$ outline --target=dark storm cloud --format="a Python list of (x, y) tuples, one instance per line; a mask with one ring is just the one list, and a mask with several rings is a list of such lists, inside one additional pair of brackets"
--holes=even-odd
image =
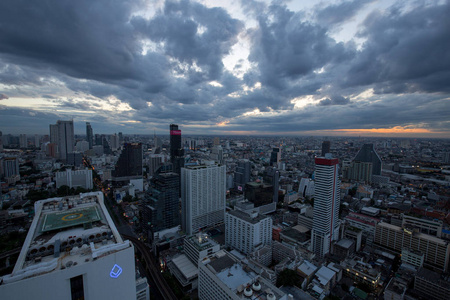
[(249, 59), (258, 64), (258, 69), (260, 73), (261, 82), (265, 85), (282, 90), (288, 87), (291, 81), (295, 80), (325, 66), (341, 63), (352, 58), (354, 54), (352, 50), (346, 49), (342, 43), (336, 43), (336, 41), (329, 37), (325, 28), (302, 19), (301, 14), (295, 13), (283, 6), (275, 5), (271, 5), (268, 12), (259, 17), (259, 29), (251, 33), (253, 43)]
[(346, 98), (340, 95), (335, 95), (333, 96), (320, 101), (319, 104), (320, 106), (335, 105), (345, 105), (351, 102), (349, 98)]
[(450, 2), (447, 1), (444, 5), (426, 6), (418, 6), (405, 13), (393, 6), (387, 13), (373, 12), (364, 22), (364, 28), (360, 31), (359, 36), (368, 40), (363, 44), (363, 49), (351, 64), (346, 77), (345, 86), (366, 85), (374, 84), (376, 93), (399, 93), (420, 91), (425, 92), (450, 92), (450, 56), (447, 51), (450, 47)]
[(8, 99), (8, 96), (4, 94), (0, 94), (0, 100), (3, 100)]
[(322, 2), (317, 5), (316, 6), (315, 16), (319, 24), (326, 27), (336, 25), (350, 20), (364, 7), (369, 3), (375, 0), (355, 0), (353, 1), (345, 1), (340, 3), (328, 5)]
[(140, 29), (142, 34), (155, 42), (164, 43), (163, 47), (166, 55), (175, 58), (179, 61), (191, 65), (195, 62), (203, 71), (194, 71), (191, 69), (188, 75), (193, 85), (208, 80), (212, 80), (219, 79), (222, 73), (223, 68), (222, 57), (230, 52), (231, 46), (237, 42), (237, 34), (243, 29), (243, 22), (231, 18), (223, 9), (217, 8), (207, 8), (200, 4), (183, 0), (181, 1), (166, 1), (163, 11), (158, 14), (152, 19), (148, 21), (141, 18), (137, 18), (133, 19), (133, 23), (136, 28)]

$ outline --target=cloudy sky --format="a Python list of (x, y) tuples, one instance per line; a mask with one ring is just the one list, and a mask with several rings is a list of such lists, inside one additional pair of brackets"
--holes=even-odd
[(226, 134), (337, 135), (439, 137), (450, 137), (450, 1), (389, 1), (355, 0), (319, 1), (187, 0), (183, 1), (135, 0), (1, 0), (0, 5), (0, 130), (4, 133), (48, 134), (48, 125), (59, 120), (74, 119), (76, 134), (85, 132), (84, 122), (90, 121), (95, 133), (168, 133), (169, 123), (179, 124), (184, 133), (217, 135)]

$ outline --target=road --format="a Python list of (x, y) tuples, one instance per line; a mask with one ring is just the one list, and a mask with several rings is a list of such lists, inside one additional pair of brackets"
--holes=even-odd
[(123, 238), (131, 241), (134, 245), (136, 250), (142, 254), (142, 258), (141, 262), (145, 267), (145, 268), (150, 274), (152, 280), (161, 294), (164, 299), (174, 300), (178, 299), (173, 292), (170, 287), (164, 279), (161, 273), (154, 257), (149, 248), (142, 242), (135, 237), (123, 234)]

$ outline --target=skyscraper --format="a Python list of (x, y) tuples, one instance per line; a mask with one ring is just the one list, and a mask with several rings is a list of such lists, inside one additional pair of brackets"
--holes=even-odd
[(0, 130), (0, 151), (3, 151), (3, 140), (2, 133)]
[(312, 243), (312, 251), (321, 257), (330, 252), (331, 244), (333, 240), (337, 240), (339, 236), (339, 227), (340, 223), (339, 219), (340, 193), (340, 183), (338, 171), (339, 166), (337, 158), (332, 158), (330, 153), (323, 157), (315, 158), (316, 171), (315, 169), (315, 196), (313, 216)]
[(375, 150), (373, 144), (364, 144), (356, 156), (354, 160), (354, 161), (367, 162), (371, 162), (372, 164), (372, 175), (381, 175), (382, 165), (382, 161), (381, 159)]
[(181, 221), (179, 209), (179, 182), (180, 178), (178, 174), (171, 172), (159, 172), (164, 168), (160, 168), (151, 181), (151, 195), (148, 204), (143, 208), (147, 218), (145, 226), (148, 230), (149, 235), (161, 230), (172, 228), (179, 225)]
[(188, 236), (202, 229), (210, 226), (214, 226), (224, 222), (224, 218), (226, 202), (226, 167), (213, 164), (208, 165), (202, 165), (190, 166), (181, 169), (181, 186), (182, 208), (182, 227)]
[(50, 129), (51, 139), (56, 137), (57, 141), (59, 156), (61, 160), (67, 160), (67, 154), (74, 151), (74, 130), (73, 121), (64, 121), (58, 120), (56, 126), (57, 129), (55, 134), (55, 129), (54, 125), (50, 125)]
[(272, 152), (271, 153), (270, 164), (271, 166), (276, 165), (274, 166), (278, 167), (278, 163), (282, 162), (281, 161), (281, 152), (280, 148), (273, 148)]
[(49, 125), (50, 137), (50, 143), (54, 144), (58, 144), (58, 125), (56, 124), (51, 124)]
[(26, 134), (20, 134), (19, 141), (20, 148), (26, 148), (28, 147), (27, 136)]
[(174, 124), (170, 124), (170, 156), (171, 162), (173, 165), (174, 172), (179, 174), (181, 173), (181, 169), (184, 165), (184, 151), (181, 144), (181, 130), (178, 129), (178, 125)]
[(87, 141), (89, 144), (89, 149), (93, 149), (92, 148), (94, 144), (94, 139), (93, 130), (90, 124), (90, 122), (86, 122), (86, 135)]
[(324, 157), (327, 153), (331, 153), (330, 151), (331, 145), (330, 141), (323, 141), (322, 144), (322, 151), (321, 156)]
[(244, 189), (246, 182), (247, 184), (250, 180), (250, 176), (251, 168), (250, 162), (247, 160), (242, 160), (238, 162), (238, 166), (236, 167), (235, 176), (235, 188), (242, 191)]
[(143, 176), (143, 158), (142, 143), (125, 143), (122, 151), (116, 164), (113, 174), (114, 177), (128, 177)]

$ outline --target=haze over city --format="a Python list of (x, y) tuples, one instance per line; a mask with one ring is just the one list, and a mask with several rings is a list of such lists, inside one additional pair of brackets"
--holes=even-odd
[(150, 134), (166, 134), (169, 123), (182, 124), (184, 134), (239, 135), (338, 135), (416, 137), (449, 137), (450, 121), (449, 87), (450, 77), (450, 1), (234, 1), (108, 1), (33, 1), (5, 0), (0, 2), (0, 127), (4, 134), (48, 134), (49, 124), (61, 120), (74, 120), (75, 133), (84, 133), (86, 121), (99, 133)]

